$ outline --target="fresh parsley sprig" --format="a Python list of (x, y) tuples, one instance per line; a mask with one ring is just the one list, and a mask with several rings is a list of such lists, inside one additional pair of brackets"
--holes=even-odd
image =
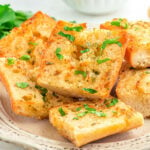
[(9, 34), (11, 30), (15, 27), (17, 27), (26, 20), (32, 16), (32, 13), (30, 12), (16, 11), (11, 8), (9, 4), (4, 4), (6, 5), (0, 5), (0, 39), (4, 37)]

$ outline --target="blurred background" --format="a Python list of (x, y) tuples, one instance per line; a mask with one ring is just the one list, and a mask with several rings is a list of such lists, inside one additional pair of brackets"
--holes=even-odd
[[(130, 20), (148, 20), (148, 7), (150, 7), (150, 0), (1, 0), (0, 4), (11, 4), (11, 7), (17, 10), (26, 10), (26, 11), (30, 10), (34, 12), (40, 10), (54, 17), (59, 20), (59, 19), (64, 20), (69, 20), (67, 21), (75, 20), (78, 22), (99, 23), (118, 17), (121, 18), (127, 18)], [(80, 10), (80, 12), (79, 12), (75, 10)], [(84, 13), (81, 13), (81, 11), (84, 12)], [(86, 14), (85, 13), (88, 13), (88, 15)]]

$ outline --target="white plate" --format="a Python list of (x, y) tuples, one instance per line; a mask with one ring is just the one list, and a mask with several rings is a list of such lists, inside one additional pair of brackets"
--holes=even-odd
[[(0, 139), (10, 142), (22, 145), (26, 147), (35, 149), (44, 150), (60, 150), (65, 149), (74, 150), (78, 149), (72, 144), (61, 136), (58, 133), (49, 123), (48, 120), (37, 120), (20, 116), (15, 115), (11, 110), (7, 93), (1, 82), (0, 83), (0, 89), (1, 93), (0, 98), (1, 99), (0, 104)], [(95, 150), (99, 149), (104, 150), (128, 150), (133, 149), (131, 150), (138, 149), (150, 149), (150, 120), (147, 119), (144, 126), (127, 132), (114, 135), (95, 142), (82, 147), (82, 150), (86, 149), (87, 150)]]

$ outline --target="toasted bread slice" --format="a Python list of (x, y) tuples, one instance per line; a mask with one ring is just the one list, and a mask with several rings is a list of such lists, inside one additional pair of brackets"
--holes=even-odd
[[(47, 90), (39, 86), (29, 78), (27, 70), (31, 69), (32, 68), (30, 64), (26, 62), (21, 60), (17, 60), (16, 58), (9, 58), (10, 61), (9, 60), (8, 62), (8, 58), (0, 58), (0, 78), (7, 90), (10, 97), (12, 108), (12, 109), (16, 114), (25, 116), (32, 117), (40, 119), (48, 117), (49, 109), (52, 107), (62, 104), (70, 103), (76, 101), (75, 99), (71, 98), (64, 97), (53, 92)], [(18, 85), (19, 83), (25, 84), (20, 87), (22, 85)], [(11, 61), (13, 59), (15, 61)], [(11, 62), (13, 62), (15, 63), (11, 63)]]
[(64, 105), (50, 109), (49, 117), (50, 121), (54, 127), (58, 130), (59, 133), (68, 139), (72, 141), (75, 145), (79, 147), (84, 145), (88, 143), (116, 133), (124, 132), (131, 129), (136, 128), (142, 125), (143, 125), (143, 118), (142, 114), (139, 113), (134, 110), (129, 106), (125, 104), (119, 100), (115, 98), (109, 98), (111, 99), (107, 99), (104, 101), (100, 100), (90, 101), (82, 101), (78, 102), (68, 105)]
[(26, 21), (19, 27), (14, 28), (9, 35), (0, 40), (0, 56), (3, 57), (13, 57), (20, 58), (21, 56), (26, 54), (31, 56), (31, 60), (30, 61), (35, 64), (39, 64), (40, 61), (42, 56), (43, 50), (45, 50), (45, 44), (50, 35), (52, 30), (56, 23), (56, 21), (45, 14), (44, 14), (41, 12), (37, 12), (35, 15)]
[(145, 22), (139, 21), (135, 23), (133, 23), (129, 26), (131, 26), (128, 30), (128, 32), (131, 36), (132, 37), (127, 48), (126, 54), (126, 58), (131, 65), (132, 67), (137, 68), (143, 68), (150, 67), (150, 36), (150, 22)]
[(113, 30), (119, 29), (120, 30), (127, 29), (127, 31), (130, 36), (129, 35), (130, 39), (129, 44), (128, 44), (126, 52), (126, 57), (127, 61), (131, 64), (132, 67), (137, 68), (143, 68), (150, 67), (150, 30), (150, 22), (139, 21), (135, 22), (129, 22), (125, 19), (123, 19), (119, 21), (119, 19), (115, 19), (110, 22), (107, 22), (99, 26), (101, 27), (99, 28)]
[(149, 110), (150, 104), (150, 69), (137, 70), (133, 69), (132, 70), (128, 70), (121, 74), (116, 90), (117, 95), (121, 100), (127, 104), (131, 105), (134, 109), (142, 113), (144, 117), (149, 117), (150, 115), (150, 108)]
[[(59, 21), (56, 26), (51, 35), (50, 41), (50, 45), (47, 49), (44, 59), (45, 59), (45, 64), (43, 64), (43, 68), (39, 77), (37, 81), (39, 85), (54, 91), (63, 95), (77, 97), (97, 98), (102, 97), (108, 97), (111, 90), (117, 78), (122, 62), (124, 55), (126, 44), (126, 32), (113, 32), (106, 30), (101, 30), (97, 29), (89, 30), (84, 29), (80, 32), (74, 31), (67, 31), (63, 28), (70, 28), (81, 27), (82, 25), (75, 24)], [(72, 41), (68, 40), (70, 37), (75, 39)], [(52, 65), (45, 65), (49, 62)], [(113, 43), (114, 40), (117, 43)]]

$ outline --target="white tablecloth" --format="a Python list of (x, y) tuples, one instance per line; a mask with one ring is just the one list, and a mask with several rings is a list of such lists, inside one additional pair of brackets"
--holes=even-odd
[[(103, 16), (104, 15), (96, 16), (90, 16), (84, 15), (73, 10), (69, 7), (61, 0), (1, 0), (0, 3), (1, 4), (11, 4), (12, 8), (16, 9), (17, 10), (26, 10), (26, 11), (30, 10), (34, 12), (40, 10), (58, 19), (72, 21), (70, 20), (75, 20), (78, 22), (79, 22), (100, 23), (110, 19), (118, 17), (121, 18), (127, 18), (130, 20), (147, 20), (149, 19), (147, 13), (148, 8), (150, 5), (150, 0), (128, 0), (127, 4), (120, 10), (114, 13)], [(2, 142), (0, 142), (0, 150), (23, 150), (23, 148), (10, 144)]]

